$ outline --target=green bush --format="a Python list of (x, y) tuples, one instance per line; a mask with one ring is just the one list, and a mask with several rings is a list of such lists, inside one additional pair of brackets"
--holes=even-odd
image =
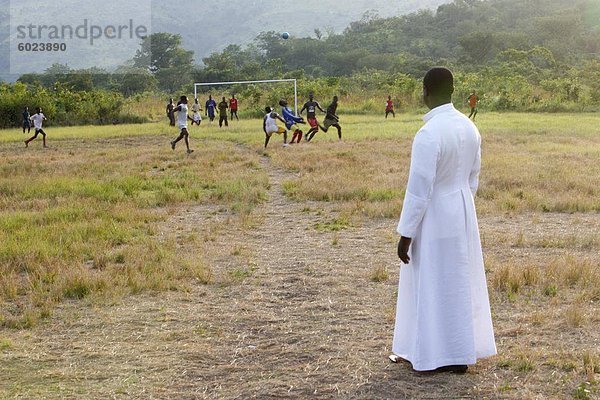
[(8, 128), (22, 125), (22, 111), (28, 106), (32, 115), (37, 107), (41, 107), (51, 124), (63, 126), (93, 124), (108, 124), (128, 122), (145, 122), (145, 118), (123, 114), (124, 98), (120, 93), (101, 89), (97, 89), (89, 91), (75, 91), (63, 84), (58, 83), (52, 88), (47, 88), (37, 84), (26, 85), (20, 82), (12, 84), (0, 83), (0, 128)]

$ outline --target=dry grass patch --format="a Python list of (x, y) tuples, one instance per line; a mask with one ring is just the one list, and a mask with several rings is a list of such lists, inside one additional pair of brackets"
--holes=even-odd
[[(541, 130), (537, 124), (522, 124), (513, 131), (505, 128), (506, 116), (492, 114), (480, 127), (483, 138), (483, 164), (480, 189), (477, 200), (479, 212), (483, 214), (502, 212), (519, 213), (527, 211), (556, 212), (600, 212), (600, 147), (600, 135), (589, 134), (598, 127), (581, 125), (579, 130)], [(287, 170), (299, 173), (299, 178), (284, 183), (285, 194), (298, 201), (310, 200), (345, 203), (347, 207), (372, 217), (396, 217), (400, 214), (409, 165), (412, 139), (418, 127), (418, 122), (397, 125), (398, 131), (384, 131), (379, 140), (363, 131), (357, 117), (352, 117), (353, 124), (346, 129), (347, 140), (339, 143), (330, 139), (297, 146), (291, 151), (274, 153), (272, 157), (275, 164)], [(547, 238), (547, 242), (538, 242), (537, 246), (567, 246), (570, 240)], [(598, 248), (598, 238), (594, 235), (580, 245)], [(554, 124), (568, 126), (567, 117), (558, 115)], [(368, 117), (360, 117), (377, 125), (379, 120)], [(535, 116), (523, 115), (515, 118), (527, 120)]]
[(389, 280), (390, 274), (388, 268), (385, 266), (378, 266), (373, 268), (370, 274), (370, 281), (378, 283), (385, 282)]
[(192, 157), (166, 149), (167, 138), (148, 138), (142, 143), (119, 139), (97, 145), (94, 141), (62, 141), (48, 151), (30, 149), (17, 151), (4, 144), (0, 151), (4, 161), (0, 169), (0, 291), (0, 325), (26, 327), (51, 314), (54, 305), (63, 300), (77, 300), (152, 290), (180, 290), (182, 279), (191, 279), (205, 283), (212, 282), (211, 270), (202, 261), (179, 259), (175, 242), (157, 236), (155, 225), (166, 218), (168, 207), (188, 203), (217, 203), (241, 214), (249, 214), (253, 207), (265, 200), (268, 178), (260, 171), (257, 154), (230, 143), (205, 142)]
[[(353, 143), (349, 142), (335, 143), (330, 142), (316, 143), (295, 148), (295, 152), (277, 153), (272, 160), (278, 165), (288, 170), (300, 172), (299, 178), (285, 182), (283, 188), (286, 195), (298, 201), (311, 200), (346, 203), (346, 207), (360, 211), (364, 214), (372, 216), (396, 217), (399, 213), (403, 195), (403, 187), (407, 178), (408, 156), (410, 149), (405, 146), (408, 142), (401, 143), (397, 141), (383, 140), (370, 142), (367, 151), (363, 143)], [(378, 158), (372, 155), (378, 153)]]
[[(258, 158), (263, 154), (260, 121), (244, 121), (227, 130), (204, 126), (193, 158), (163, 150), (168, 138), (147, 136), (113, 141), (64, 140), (54, 152), (0, 147), (6, 158), (36, 156), (3, 171), (7, 175), (20, 174), (19, 184), (42, 171), (57, 175), (56, 185), (33, 178), (40, 190), (28, 192), (13, 182), (0, 181), (4, 231), (16, 232), (25, 225), (61, 227), (62, 241), (48, 228), (37, 237), (54, 237), (52, 244), (37, 243), (37, 253), (15, 256), (17, 247), (1, 247), (4, 264), (16, 266), (0, 276), (2, 311), (20, 315), (20, 326), (34, 325), (40, 316), (55, 312), (52, 322), (22, 332), (0, 327), (10, 346), (1, 351), (0, 396), (36, 398), (85, 397), (163, 398), (342, 397), (348, 398), (431, 397), (532, 399), (539, 398), (598, 398), (599, 284), (598, 230), (596, 181), (599, 116), (485, 114), (478, 121), (484, 140), (484, 168), (478, 201), (499, 356), (479, 362), (466, 376), (420, 376), (388, 363), (397, 294), (396, 222), (400, 212), (412, 137), (421, 123), (415, 115), (384, 122), (380, 117), (344, 117), (345, 141), (340, 143), (320, 133), (313, 143), (285, 148), (273, 142), (266, 154), (273, 162)], [(253, 204), (261, 204), (270, 185), (269, 203), (250, 213)], [(123, 299), (120, 295), (150, 291), (163, 291)], [(23, 299), (39, 306), (18, 310)], [(85, 256), (69, 261), (69, 250)], [(270, 183), (260, 166), (268, 167)], [(93, 241), (72, 241), (78, 235)], [(568, 215), (575, 208), (586, 212)], [(89, 159), (95, 170), (85, 167)]]

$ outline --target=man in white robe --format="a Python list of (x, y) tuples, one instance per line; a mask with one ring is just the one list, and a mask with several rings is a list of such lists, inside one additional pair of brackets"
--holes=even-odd
[(478, 359), (496, 355), (496, 349), (474, 199), (477, 189), (481, 160), (480, 135), (474, 124), (454, 107), (451, 101), (454, 85), (452, 73), (447, 68), (434, 68), (425, 75), (423, 92), (424, 102), (431, 110), (424, 118), (425, 124), (414, 139), (409, 179), (398, 229), (401, 238), (398, 247), (398, 255), (405, 265), (401, 267), (393, 347), (392, 361), (407, 359), (415, 371), (429, 371), (433, 370), (463, 373)]

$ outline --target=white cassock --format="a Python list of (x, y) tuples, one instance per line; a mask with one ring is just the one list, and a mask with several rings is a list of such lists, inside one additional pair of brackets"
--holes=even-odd
[(424, 118), (425, 124), (414, 139), (409, 179), (398, 229), (401, 235), (413, 239), (410, 251), (411, 263), (401, 266), (393, 347), (394, 353), (411, 362), (415, 370), (423, 371), (449, 365), (473, 365), (477, 359), (495, 355), (496, 350), (474, 198), (477, 189), (481, 160), (481, 137), (474, 124), (451, 104), (445, 104), (430, 111)]

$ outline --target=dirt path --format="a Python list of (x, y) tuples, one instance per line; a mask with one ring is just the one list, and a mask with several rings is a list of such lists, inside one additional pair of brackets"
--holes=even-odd
[[(130, 297), (113, 306), (89, 308), (66, 304), (60, 309), (50, 325), (15, 334), (17, 346), (6, 357), (13, 369), (7, 373), (18, 378), (14, 386), (0, 388), (0, 393), (8, 396), (72, 398), (182, 399), (357, 398), (363, 399), (442, 398), (483, 395), (479, 387), (483, 379), (478, 372), (490, 366), (484, 362), (465, 376), (436, 375), (428, 376), (415, 375), (404, 366), (389, 364), (387, 357), (391, 343), (397, 274), (394, 252), (393, 220), (364, 220), (337, 232), (326, 229), (338, 214), (334, 204), (322, 203), (299, 204), (288, 199), (282, 192), (282, 182), (295, 176), (272, 167), (268, 157), (261, 157), (261, 165), (268, 173), (271, 185), (268, 199), (244, 229), (232, 221), (232, 215), (215, 207), (193, 206), (177, 210), (164, 227), (165, 234), (175, 234), (181, 254), (204, 256), (214, 275), (214, 284), (192, 284), (187, 292), (180, 291)], [(376, 284), (370, 277), (376, 267), (389, 268), (389, 279)], [(203, 249), (190, 246), (186, 239), (192, 235), (203, 235)], [(487, 381), (487, 391), (494, 383)]]
[[(394, 265), (394, 243), (386, 239), (394, 228), (386, 221), (372, 221), (351, 227), (339, 233), (316, 230), (317, 225), (326, 226), (338, 213), (329, 205), (320, 203), (298, 204), (284, 196), (281, 183), (295, 176), (272, 167), (268, 158), (262, 157), (261, 164), (268, 172), (271, 186), (259, 225), (236, 238), (236, 232), (225, 234), (207, 249), (211, 265), (228, 268), (226, 274), (238, 275), (244, 271), (249, 275), (241, 284), (231, 286), (199, 307), (205, 312), (202, 324), (213, 324), (218, 320), (217, 334), (208, 338), (210, 362), (188, 368), (176, 385), (182, 389), (181, 395), (202, 388), (203, 396), (217, 398), (329, 398), (333, 397), (388, 398), (414, 397), (419, 391), (423, 379), (450, 386), (457, 395), (466, 394), (474, 387), (474, 380), (468, 377), (457, 380), (442, 376), (421, 378), (402, 367), (390, 365), (386, 358), (390, 344), (397, 273), (393, 270), (387, 283), (374, 283), (369, 278), (374, 268)], [(226, 257), (229, 243), (245, 243), (237, 252), (245, 256), (235, 261)], [(440, 392), (439, 398), (444, 398), (448, 392)]]

